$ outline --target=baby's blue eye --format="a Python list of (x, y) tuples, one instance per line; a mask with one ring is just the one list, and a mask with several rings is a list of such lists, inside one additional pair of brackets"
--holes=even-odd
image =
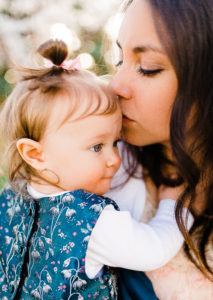
[(100, 152), (102, 150), (103, 144), (99, 144), (95, 145), (89, 149), (95, 152)]

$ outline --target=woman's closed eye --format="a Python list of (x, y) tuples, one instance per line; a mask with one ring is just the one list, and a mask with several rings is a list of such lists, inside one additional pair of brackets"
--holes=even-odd
[[(162, 72), (163, 70), (163, 68), (147, 69), (140, 67), (139, 67), (137, 71), (138, 71), (138, 73), (148, 77), (154, 76)], [(123, 64), (123, 60), (119, 60), (117, 64), (116, 63), (115, 67), (118, 67), (122, 65)]]
[(103, 146), (103, 144), (101, 143), (99, 144), (97, 144), (91, 147), (90, 150), (96, 152), (100, 152), (102, 150)]
[(152, 69), (145, 69), (141, 67), (139, 67), (138, 72), (144, 76), (154, 76), (162, 72), (163, 70), (162, 68)]

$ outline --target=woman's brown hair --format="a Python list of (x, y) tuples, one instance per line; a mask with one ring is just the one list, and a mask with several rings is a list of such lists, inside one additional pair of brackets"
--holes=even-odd
[[(174, 186), (184, 182), (186, 187), (184, 192), (178, 200), (176, 211), (176, 217), (179, 227), (185, 238), (186, 243), (185, 250), (189, 257), (194, 263), (209, 279), (213, 281), (213, 270), (207, 258), (208, 248), (212, 252), (213, 242), (213, 61), (212, 57), (213, 49), (213, 0), (202, 1), (198, 0), (147, 0), (151, 7), (156, 28), (161, 41), (174, 67), (178, 80), (178, 91), (173, 107), (170, 125), (170, 138), (175, 165), (180, 175), (177, 181), (171, 180), (165, 172), (167, 164), (174, 164), (166, 158), (163, 145), (158, 144), (141, 147), (128, 146), (136, 161), (127, 168), (132, 174), (138, 162), (143, 165), (146, 172), (158, 188), (162, 184)], [(182, 218), (183, 206), (189, 201), (189, 208), (195, 216), (195, 223), (188, 234)], [(203, 211), (198, 214), (194, 207), (197, 189), (201, 189), (203, 193)], [(134, 1), (128, 1), (127, 7)], [(189, 119), (191, 120), (189, 129)]]

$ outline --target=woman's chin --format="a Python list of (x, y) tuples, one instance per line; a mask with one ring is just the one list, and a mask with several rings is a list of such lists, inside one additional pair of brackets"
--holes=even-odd
[(128, 143), (135, 146), (146, 146), (161, 143), (159, 144), (163, 144), (165, 143), (169, 144), (169, 137), (164, 136), (152, 135), (151, 134), (141, 130), (138, 130), (137, 132), (136, 128), (132, 128), (125, 126), (123, 126), (122, 133), (122, 138)]
[(144, 145), (139, 138), (133, 135), (126, 132), (124, 133), (122, 133), (122, 138), (128, 143), (135, 146), (144, 146)]
[(142, 140), (141, 136), (136, 135), (134, 130), (132, 130), (126, 127), (123, 127), (122, 132), (122, 138), (128, 143), (135, 146), (142, 146), (145, 144), (142, 141)]

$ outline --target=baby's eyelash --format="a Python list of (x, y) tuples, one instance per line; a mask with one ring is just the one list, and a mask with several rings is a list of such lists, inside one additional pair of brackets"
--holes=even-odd
[(114, 141), (113, 146), (113, 147), (117, 147), (117, 145), (121, 140), (122, 139), (118, 139)]

